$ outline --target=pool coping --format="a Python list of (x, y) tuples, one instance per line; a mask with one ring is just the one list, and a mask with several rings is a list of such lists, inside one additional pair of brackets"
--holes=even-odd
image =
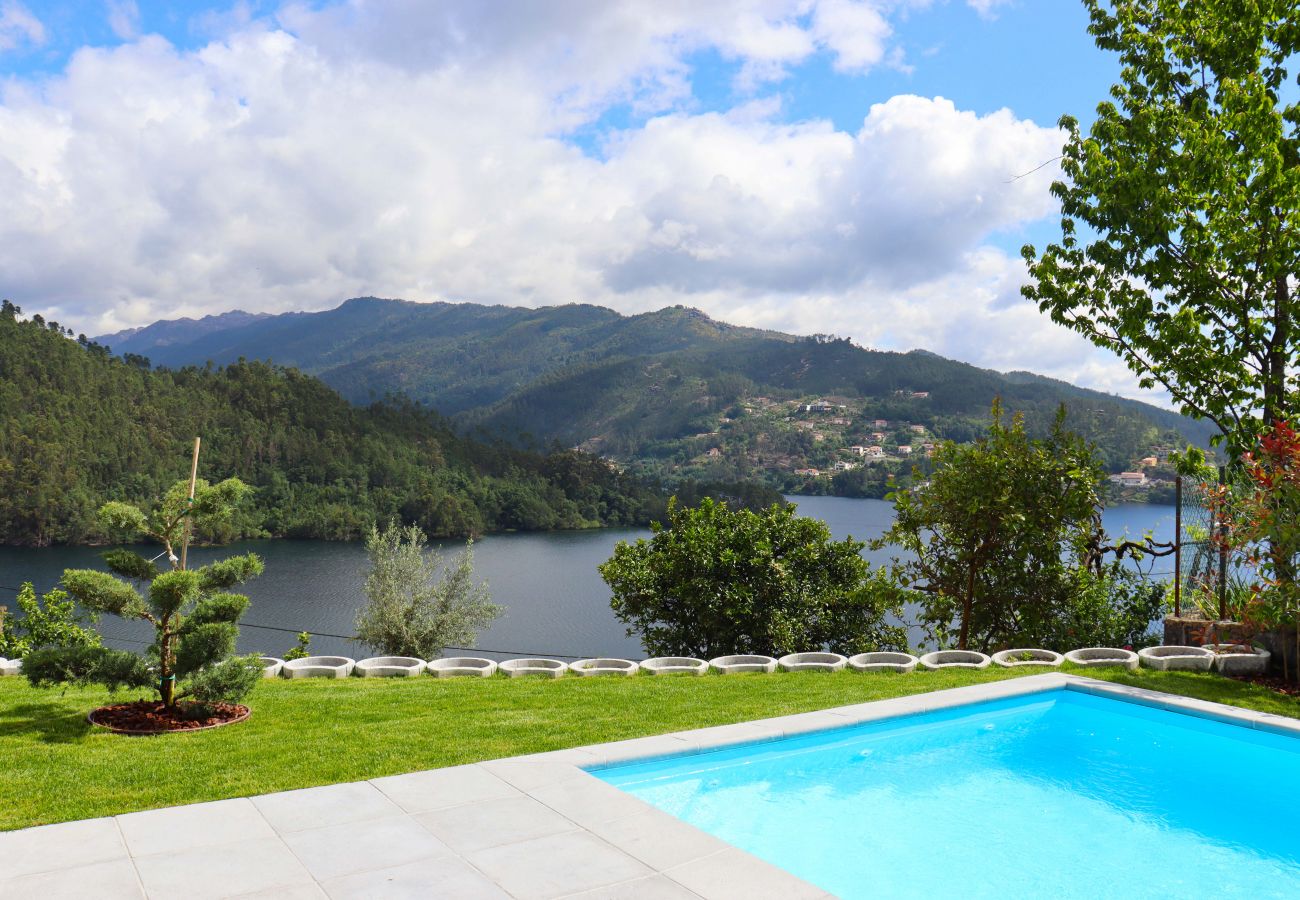
[(830, 893), (661, 811), (592, 774), (610, 766), (702, 753), (969, 705), (1066, 689), (1300, 738), (1300, 720), (1064, 673), (1052, 672), (784, 716), (295, 791), (156, 810), (0, 833), (0, 873), (0, 896), (76, 895), (75, 887), (96, 884), (102, 897), (162, 898), (203, 883), (204, 869), (227, 873), (232, 857), (241, 860), (241, 890), (212, 896), (343, 897), (361, 895), (422, 895), (435, 885), (466, 898), (652, 897), (733, 900), (764, 898), (830, 899)]

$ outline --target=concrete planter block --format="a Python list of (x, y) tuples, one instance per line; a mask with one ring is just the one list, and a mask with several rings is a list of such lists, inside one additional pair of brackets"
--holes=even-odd
[(1144, 648), (1137, 652), (1142, 664), (1152, 669), (1170, 671), (1190, 671), (1205, 672), (1213, 665), (1215, 653), (1203, 647), (1183, 646), (1175, 645)]
[(675, 674), (689, 674), (699, 676), (706, 674), (710, 663), (702, 659), (683, 657), (660, 657), (645, 660), (640, 663), (640, 668), (648, 674), (652, 675)]
[(779, 667), (785, 671), (813, 671), (836, 672), (842, 670), (847, 664), (847, 658), (839, 654), (823, 652), (805, 652), (785, 655), (778, 660)]
[(1131, 651), (1120, 648), (1111, 648), (1093, 647), (1071, 650), (1065, 654), (1065, 660), (1075, 665), (1086, 667), (1122, 667), (1134, 672), (1138, 669), (1140, 660), (1137, 654)]
[(357, 662), (353, 674), (363, 677), (414, 677), (423, 674), (426, 665), (424, 661), (416, 658), (394, 656), (370, 658)]
[(1215, 652), (1214, 669), (1225, 675), (1261, 675), (1267, 671), (1271, 655), (1270, 651), (1243, 644), (1211, 644), (1206, 647)]
[(501, 662), (498, 669), (512, 677), (517, 677), (529, 675), (541, 675), (554, 678), (562, 676), (569, 668), (567, 664), (558, 660), (542, 658), (518, 658)]
[(752, 672), (765, 673), (771, 673), (775, 671), (778, 664), (777, 660), (771, 657), (760, 655), (729, 655), (711, 659), (709, 665), (723, 675)]
[(0, 676), (16, 676), (21, 674), (22, 670), (22, 659), (0, 659)]
[(1064, 656), (1049, 650), (1034, 648), (1018, 648), (1000, 651), (992, 655), (993, 662), (1000, 666), (1007, 667), (1058, 667), (1064, 662)]
[(272, 657), (259, 657), (260, 661), (263, 667), (263, 678), (275, 678), (281, 675), (284, 664), (284, 660)]
[(639, 669), (639, 663), (630, 660), (614, 658), (593, 658), (580, 660), (568, 665), (571, 671), (581, 676), (616, 675), (630, 676), (636, 674)]
[(439, 678), (452, 677), (489, 677), (495, 674), (498, 668), (496, 662), (485, 658), (467, 657), (450, 657), (429, 661), (426, 665), (427, 671), (432, 675)]
[(312, 656), (305, 658), (287, 661), (283, 664), (282, 673), (287, 678), (305, 678), (312, 677), (335, 678), (347, 678), (352, 672), (356, 662), (351, 658), (336, 656)]
[(919, 662), (922, 667), (929, 670), (936, 670), (944, 668), (961, 668), (980, 669), (987, 668), (991, 663), (991, 658), (983, 653), (974, 651), (952, 650), (930, 652), (920, 657)]
[(849, 667), (856, 671), (863, 672), (893, 672), (906, 674), (913, 672), (919, 662), (918, 658), (910, 654), (898, 652), (886, 652), (882, 651), (857, 654), (849, 658), (848, 663)]

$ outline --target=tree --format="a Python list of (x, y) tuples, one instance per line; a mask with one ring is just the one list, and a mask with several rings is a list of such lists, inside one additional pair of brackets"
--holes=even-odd
[(1060, 413), (1048, 440), (1029, 440), (1021, 415), (1005, 424), (1000, 403), (995, 402), (987, 436), (967, 446), (945, 441), (936, 448), (930, 480), (913, 477), (918, 486), (893, 493), (896, 519), (890, 530), (873, 544), (874, 550), (895, 544), (908, 554), (894, 561), (893, 574), (902, 584), (918, 592), (922, 608), (921, 621), (932, 638), (945, 645), (955, 633), (959, 650), (974, 645), (984, 649), (1043, 640), (1069, 603), (1076, 582), (1071, 560), (1081, 560), (1096, 543), (1097, 513), (1102, 472), (1090, 447), (1063, 429), (1064, 409)]
[(775, 504), (763, 511), (737, 510), (707, 498), (694, 508), (680, 507), (673, 498), (668, 507), (668, 525), (652, 524), (652, 539), (618, 543), (613, 556), (598, 568), (613, 592), (612, 609), (652, 655), (681, 655), (705, 658), (734, 653), (781, 654), (825, 647), (840, 653), (906, 647), (905, 629), (885, 623), (887, 614), (901, 615), (901, 592), (859, 555), (864, 545), (851, 539), (833, 542), (825, 522), (797, 516), (793, 505)]
[(499, 607), (491, 603), (486, 584), (473, 584), (472, 540), (438, 575), (439, 557), (426, 551), (427, 537), (417, 525), (401, 526), (391, 521), (382, 531), (373, 525), (365, 543), (371, 566), (364, 586), (367, 602), (356, 621), (359, 640), (383, 654), (428, 659), (437, 658), (447, 646), (470, 646), (479, 632), (501, 613)]
[(1097, 46), (1118, 53), (1124, 69), (1086, 138), (1072, 117), (1060, 120), (1068, 135), (1061, 162), (1065, 178), (1051, 187), (1062, 206), (1062, 238), (1039, 255), (1031, 245), (1023, 249), (1033, 279), (1023, 292), (1056, 320), (1121, 355), (1144, 387), (1165, 387), (1184, 413), (1213, 421), (1226, 437), (1233, 456), (1249, 449), (1267, 425), (1294, 414), (1298, 396), (1295, 281), (1300, 262), (1300, 113), (1288, 67), (1300, 46), (1300, 11), (1292, 0), (1263, 0), (1246, 4), (1215, 0), (1085, 0)]
[(24, 672), (35, 687), (61, 683), (100, 683), (113, 690), (120, 687), (157, 689), (165, 707), (176, 712), (181, 699), (191, 698), (200, 708), (216, 701), (238, 702), (255, 686), (262, 670), (255, 657), (233, 657), (238, 633), (237, 623), (249, 604), (248, 598), (226, 590), (261, 573), (264, 565), (255, 554), (232, 557), (195, 569), (184, 569), (174, 551), (188, 527), (200, 533), (226, 524), (250, 489), (236, 478), (211, 485), (199, 479), (191, 504), (186, 481), (178, 482), (149, 513), (119, 501), (105, 504), (99, 512), (105, 526), (135, 539), (145, 537), (162, 544), (171, 567), (161, 572), (153, 561), (126, 549), (107, 550), (102, 556), (112, 574), (95, 570), (65, 570), (62, 582), (68, 593), (86, 610), (148, 621), (155, 628), (155, 640), (144, 657), (131, 652), (68, 642), (30, 652), (24, 659)]

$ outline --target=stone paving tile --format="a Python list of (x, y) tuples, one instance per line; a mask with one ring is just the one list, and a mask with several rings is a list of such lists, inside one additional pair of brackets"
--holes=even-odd
[(324, 889), (313, 880), (309, 883), (290, 886), (282, 886), (234, 896), (229, 900), (329, 900), (328, 896)]
[(463, 860), (445, 857), (359, 873), (326, 881), (324, 886), (328, 896), (334, 900), (424, 900), (433, 897), (460, 900), (510, 900), (510, 895)]
[(99, 818), (30, 828), (18, 831), (0, 833), (0, 877), (8, 878), (100, 862), (128, 859), (128, 853), (117, 824), (113, 818)]
[[(545, 754), (538, 756), (517, 757), (483, 762), (478, 765), (522, 792), (528, 792), (544, 786), (581, 776), (585, 774), (574, 762), (559, 760)], [(588, 755), (583, 765), (595, 765), (598, 760), (595, 756)]]
[(286, 833), (392, 816), (403, 811), (369, 782), (355, 782), (264, 795), (252, 798), (252, 802), (275, 830)]
[(285, 834), (284, 841), (316, 879), (323, 880), (372, 869), (396, 866), (423, 859), (453, 856), (449, 848), (409, 816), (400, 815), (392, 817)]
[(142, 900), (145, 896), (135, 869), (130, 860), (126, 858), (28, 875), (0, 881), (0, 900), (83, 900), (90, 896), (98, 900)]
[(785, 871), (734, 847), (722, 851), (668, 870), (665, 874), (707, 900), (821, 900), (830, 896), (827, 892), (800, 879)]
[(553, 834), (576, 830), (578, 826), (574, 822), (545, 805), (527, 796), (518, 796), (469, 804), (417, 815), (415, 819), (452, 849), (460, 853), (465, 853)]
[(150, 900), (202, 900), (311, 885), (313, 881), (306, 869), (277, 837), (252, 839), (134, 858), (135, 864)]
[(519, 791), (490, 772), (476, 765), (459, 766), (374, 779), (370, 783), (407, 812), (424, 812), (478, 801), (521, 796)]
[(493, 879), (513, 896), (522, 900), (547, 900), (569, 894), (587, 891), (653, 874), (645, 865), (586, 832), (571, 832), (489, 849), (466, 855), (470, 862)]
[(275, 837), (275, 832), (249, 799), (242, 798), (146, 811), (118, 816), (117, 822), (128, 849), (133, 856), (140, 856), (233, 842), (243, 839)]
[(610, 844), (659, 871), (665, 870), (727, 849), (730, 845), (669, 814), (653, 808), (647, 808), (646, 812), (593, 826), (590, 830)]
[(568, 895), (562, 900), (700, 900), (699, 895), (681, 885), (662, 875), (655, 875), (649, 877), (607, 886), (591, 891)]
[(598, 765), (610, 765), (636, 759), (646, 759), (679, 755), (698, 749), (698, 745), (685, 734), (679, 733), (638, 738), (604, 744), (589, 748), (588, 752), (599, 761)]
[(586, 828), (646, 812), (653, 808), (640, 799), (592, 776), (580, 777), (541, 787), (529, 793), (532, 797)]

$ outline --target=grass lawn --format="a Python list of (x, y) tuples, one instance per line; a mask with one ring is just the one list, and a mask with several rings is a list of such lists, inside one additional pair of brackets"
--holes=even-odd
[[(1014, 677), (1007, 669), (892, 675), (806, 673), (744, 676), (526, 679), (377, 679), (265, 681), (252, 696), (253, 716), (246, 723), (204, 732), (145, 738), (118, 737), (87, 725), (84, 715), (95, 706), (134, 698), (126, 693), (113, 698), (98, 689), (34, 690), (21, 678), (0, 678), (0, 830), (375, 777), (503, 757), (787, 714)], [(1300, 719), (1300, 700), (1216, 676), (1144, 671), (1133, 674), (1101, 671), (1089, 675)]]

